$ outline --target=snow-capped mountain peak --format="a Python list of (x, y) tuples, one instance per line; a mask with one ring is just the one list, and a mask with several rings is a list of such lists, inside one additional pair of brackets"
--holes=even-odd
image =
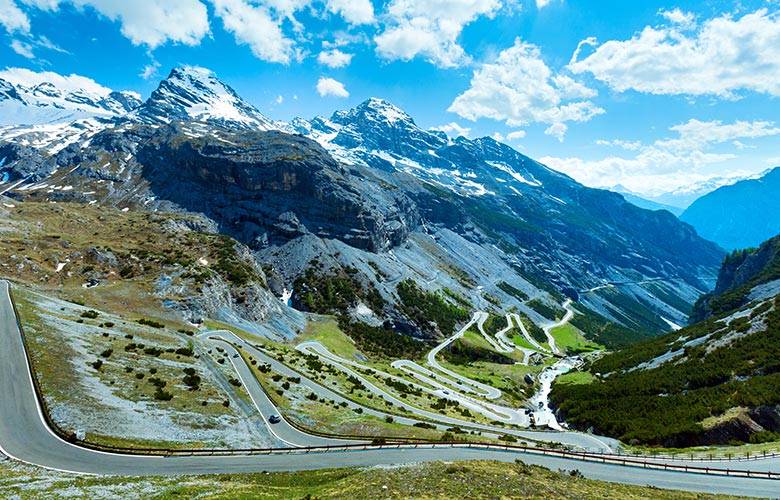
[(175, 67), (167, 78), (163, 80), (148, 100), (133, 113), (134, 117), (146, 123), (167, 123), (177, 120), (194, 120), (234, 127), (263, 129), (267, 130), (277, 128), (272, 121), (263, 115), (254, 107), (246, 102), (230, 87), (217, 78), (211, 70), (194, 66)]
[(31, 71), (13, 68), (0, 72), (0, 125), (30, 125), (62, 122), (91, 117), (110, 118), (123, 115), (140, 105), (140, 96), (132, 91), (114, 92), (86, 78), (73, 75), (63, 76), (49, 72), (36, 73)]
[(392, 126), (416, 127), (414, 120), (405, 111), (385, 100), (373, 97), (368, 99), (352, 109), (335, 112), (331, 118), (332, 122), (346, 125), (351, 123), (370, 122), (374, 122)]

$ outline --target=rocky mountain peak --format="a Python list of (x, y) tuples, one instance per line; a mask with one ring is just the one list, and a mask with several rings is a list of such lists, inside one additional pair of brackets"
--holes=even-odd
[(265, 130), (275, 129), (273, 122), (244, 100), (229, 86), (217, 78), (211, 70), (194, 66), (181, 66), (173, 69), (167, 78), (163, 80), (145, 103), (134, 113), (134, 117), (146, 123), (167, 123), (178, 120), (196, 120), (236, 128), (251, 128)]
[(62, 92), (58, 89), (52, 83), (48, 82), (44, 82), (37, 85), (31, 89), (32, 95), (39, 96), (52, 97), (54, 98), (62, 96)]
[(411, 116), (401, 109), (388, 101), (373, 97), (363, 102), (351, 110), (338, 111), (333, 114), (331, 121), (344, 125), (355, 123), (373, 122), (390, 126), (401, 127), (417, 127)]

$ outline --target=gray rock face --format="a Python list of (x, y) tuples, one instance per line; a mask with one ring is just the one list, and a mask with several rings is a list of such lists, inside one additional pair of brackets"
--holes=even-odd
[(438, 149), (446, 145), (447, 139), (433, 134), (427, 133), (418, 128), (413, 120), (408, 114), (386, 101), (373, 98), (364, 102), (352, 110), (336, 112), (331, 118), (332, 122), (343, 126), (333, 140), (334, 143), (347, 148), (363, 148), (367, 150), (393, 151), (405, 156), (414, 157), (421, 155), (429, 155), (428, 151)]
[(428, 222), (444, 225), (463, 234), (521, 248), (544, 257), (532, 265), (541, 273), (549, 273), (559, 289), (587, 289), (595, 276), (607, 276), (615, 269), (628, 269), (649, 277), (674, 276), (703, 291), (712, 286), (699, 277), (713, 273), (723, 254), (717, 246), (699, 238), (691, 227), (678, 221), (671, 214), (640, 209), (612, 192), (584, 187), (566, 175), (556, 172), (492, 138), (467, 139), (463, 137), (451, 140), (439, 132), (421, 130), (407, 114), (386, 101), (369, 99), (352, 110), (335, 112), (329, 120), (318, 118), (306, 123), (300, 120), (295, 123), (295, 129), (318, 140), (336, 155), (387, 173), (389, 183), (407, 189)]
[(9, 142), (4, 143), (0, 141), (0, 178), (5, 182), (13, 182), (22, 179), (28, 179), (33, 182), (41, 179), (49, 175), (55, 169), (55, 163), (52, 159), (45, 156), (38, 150), (34, 148)]
[(758, 248), (733, 252), (724, 259), (718, 277), (716, 287), (712, 292), (701, 297), (696, 303), (691, 316), (692, 321), (700, 321), (710, 316), (727, 312), (731, 309), (745, 305), (751, 300), (751, 288), (758, 287), (762, 285), (766, 286), (766, 291), (771, 293), (774, 289), (773, 281), (780, 279), (780, 235), (763, 242)]
[(190, 211), (203, 213), (217, 222), (221, 230), (252, 246), (276, 244), (310, 233), (325, 238), (337, 238), (355, 247), (376, 252), (386, 250), (401, 243), (420, 220), (414, 203), (402, 193), (384, 191), (374, 184), (363, 180), (358, 172), (348, 172), (314, 142), (302, 137), (275, 132), (224, 132), (217, 138), (205, 137), (194, 139), (187, 136), (183, 128), (174, 126), (156, 134), (137, 151), (137, 159), (143, 166), (143, 174), (155, 196), (173, 202)]

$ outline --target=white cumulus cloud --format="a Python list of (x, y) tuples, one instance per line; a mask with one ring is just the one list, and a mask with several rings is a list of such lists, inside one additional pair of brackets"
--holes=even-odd
[(209, 31), (208, 17), (206, 6), (199, 0), (167, 0), (163, 2), (155, 0), (22, 0), (25, 4), (41, 9), (52, 11), (58, 10), (61, 4), (71, 4), (78, 8), (91, 8), (109, 20), (119, 22), (121, 33), (135, 45), (145, 45), (152, 49), (167, 42), (182, 43), (188, 45), (197, 45)]
[(349, 97), (349, 93), (342, 83), (332, 78), (324, 77), (320, 77), (317, 83), (316, 88), (319, 95), (323, 97), (330, 96), (342, 98)]
[(619, 139), (609, 140), (600, 139), (595, 141), (597, 145), (612, 147), (616, 147), (624, 149), (630, 151), (634, 151), (638, 150), (642, 147), (642, 143), (639, 141), (628, 141)]
[(333, 68), (341, 68), (349, 65), (352, 59), (353, 55), (349, 53), (342, 52), (341, 50), (335, 48), (328, 50), (324, 50), (318, 54), (317, 60), (321, 64)]
[(278, 21), (274, 19), (268, 9), (264, 6), (255, 6), (244, 0), (212, 0), (217, 14), (222, 20), (226, 30), (233, 33), (237, 41), (247, 44), (257, 58), (270, 62), (288, 64), (294, 55), (293, 41), (285, 36)]
[(148, 64), (144, 66), (139, 74), (144, 80), (148, 80), (157, 74), (160, 67), (160, 65), (157, 61), (153, 61)]
[(685, 12), (678, 8), (675, 8), (671, 10), (661, 11), (660, 15), (672, 23), (681, 25), (686, 26), (692, 25), (695, 20), (695, 15), (690, 12)]
[(374, 22), (374, 12), (373, 5), (370, 0), (327, 0), (327, 9), (331, 12), (341, 15), (348, 23), (356, 25), (363, 24), (369, 24)]
[(378, 54), (385, 59), (409, 61), (419, 55), (439, 67), (447, 68), (462, 65), (470, 59), (457, 41), (464, 27), (481, 16), (493, 17), (502, 5), (501, 0), (392, 0), (387, 9), (389, 21), (384, 31), (375, 37)]
[[(661, 27), (648, 26), (626, 41), (609, 41), (597, 47), (593, 53), (581, 60), (573, 59), (568, 67), (575, 73), (589, 73), (615, 90), (621, 92), (628, 90), (654, 94), (713, 95), (728, 98), (734, 98), (741, 89), (780, 97), (780, 13), (761, 9), (738, 18), (728, 14), (708, 20), (692, 31), (679, 24), (688, 20), (688, 14), (672, 11), (665, 16), (675, 24)], [(594, 44), (590, 38), (585, 43)]]
[(431, 128), (431, 130), (440, 131), (445, 133), (449, 136), (455, 138), (460, 137), (458, 136), (468, 137), (470, 133), (471, 129), (467, 127), (462, 126), (456, 122), (451, 122), (446, 124)]
[(448, 110), (470, 120), (485, 118), (503, 121), (510, 127), (520, 127), (533, 123), (549, 124), (546, 133), (561, 139), (567, 130), (566, 122), (584, 122), (605, 111), (589, 100), (596, 95), (595, 91), (563, 74), (555, 74), (542, 59), (537, 46), (516, 39), (513, 46), (501, 52), (495, 61), (484, 64), (474, 72), (469, 89), (456, 97)]
[(546, 7), (551, 4), (553, 0), (536, 0), (535, 3), (538, 10), (540, 10)]
[(0, 23), (8, 33), (13, 33), (17, 32), (28, 33), (30, 30), (30, 21), (26, 14), (17, 6), (13, 0), (0, 0)]
[(15, 39), (10, 44), (11, 49), (16, 53), (26, 58), (30, 59), (34, 59), (35, 57), (32, 46), (28, 43)]
[(71, 91), (84, 90), (92, 94), (103, 96), (108, 95), (112, 90), (101, 85), (90, 78), (75, 74), (67, 75), (61, 75), (57, 73), (48, 71), (37, 72), (24, 68), (13, 67), (0, 71), (0, 79), (3, 79), (15, 85), (19, 85), (25, 87), (32, 87), (45, 82), (51, 83), (57, 87), (67, 91)]

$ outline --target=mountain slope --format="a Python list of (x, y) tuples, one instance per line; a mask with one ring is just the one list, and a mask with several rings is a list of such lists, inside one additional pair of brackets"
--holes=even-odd
[(220, 81), (210, 70), (201, 67), (185, 66), (174, 69), (145, 102), (134, 111), (130, 119), (152, 124), (165, 124), (173, 122), (190, 120), (207, 122), (212, 124), (249, 129), (270, 130), (276, 128), (270, 120), (236, 94), (234, 90)]
[(133, 92), (121, 91), (75, 89), (59, 87), (49, 82), (43, 82), (30, 86), (12, 82), (0, 78), (0, 127), (7, 126), (29, 125), (67, 121), (94, 116), (108, 118), (122, 115), (141, 105), (140, 96)]
[(715, 289), (711, 293), (703, 295), (696, 303), (691, 317), (692, 321), (698, 321), (714, 316), (718, 316), (736, 308), (744, 306), (754, 300), (767, 297), (780, 290), (780, 236), (776, 236), (754, 249), (734, 251), (725, 258), (720, 271)]
[[(490, 138), (449, 140), (444, 134), (420, 129), (409, 115), (386, 101), (370, 99), (351, 110), (335, 112), (330, 119), (295, 120), (287, 125), (269, 121), (206, 69), (175, 68), (146, 102), (126, 115), (78, 129), (76, 121), (56, 131), (25, 129), (0, 134), (0, 157), (5, 157), (0, 192), (22, 199), (75, 201), (130, 210), (200, 212), (220, 230), (249, 246), (267, 274), (269, 288), (279, 296), (292, 290), (292, 302), (301, 308), (335, 312), (369, 324), (421, 336), (440, 336), (443, 330), (409, 314), (398, 285), (411, 279), (426, 293), (446, 292), (446, 301), (497, 311), (516, 307), (541, 325), (555, 320), (543, 315), (566, 296), (579, 300), (578, 309), (587, 315), (597, 337), (611, 321), (621, 326), (622, 343), (667, 331), (670, 323), (684, 324), (695, 298), (713, 286), (717, 267), (723, 252), (667, 212), (652, 212), (633, 206), (616, 193), (588, 188)], [(312, 292), (311, 281), (320, 289), (357, 291), (342, 300)], [(168, 299), (184, 309), (187, 300)]]
[[(756, 442), (780, 439), (780, 395), (777, 391), (780, 373), (780, 238), (764, 243), (759, 250), (733, 255), (725, 260), (720, 276), (718, 290), (706, 300), (721, 306), (710, 318), (681, 330), (603, 357), (587, 367), (593, 381), (580, 385), (560, 383), (553, 388), (552, 399), (560, 413), (574, 427), (617, 437), (626, 442), (643, 443), (676, 447), (706, 444), (725, 444), (733, 441)], [(736, 291), (742, 299), (737, 301), (727, 298)]]
[(744, 180), (729, 186), (722, 187), (696, 200), (681, 216), (682, 220), (694, 226), (700, 235), (717, 243), (728, 250), (755, 246), (770, 237), (780, 232), (780, 196), (780, 166), (759, 178)]

